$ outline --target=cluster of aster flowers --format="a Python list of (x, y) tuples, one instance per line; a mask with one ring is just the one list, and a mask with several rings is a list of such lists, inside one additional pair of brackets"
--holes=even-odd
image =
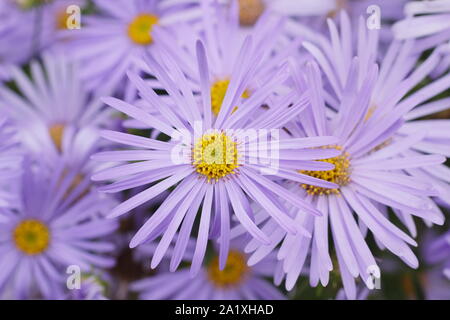
[[(384, 298), (383, 279), (391, 273), (419, 268), (427, 298), (450, 298), (450, 234), (445, 220), (450, 203), (450, 168), (445, 164), (450, 154), (450, 25), (450, 1), (322, 0), (315, 1), (255, 0), (5, 0), (0, 3), (0, 234), (0, 299), (290, 299), (306, 297), (311, 289), (318, 298), (321, 286), (331, 290), (326, 298), (364, 299), (374, 294)], [(403, 281), (406, 297), (412, 297), (407, 281)]]

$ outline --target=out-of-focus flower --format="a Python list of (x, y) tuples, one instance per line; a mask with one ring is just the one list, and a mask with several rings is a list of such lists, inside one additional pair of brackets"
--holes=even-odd
[[(239, 55), (246, 38), (235, 31), (238, 29), (237, 12), (228, 12), (216, 3), (212, 1), (202, 1), (200, 22), (202, 26), (200, 30), (194, 25), (186, 24), (175, 34), (163, 29), (158, 29), (153, 33), (155, 40), (158, 44), (158, 50), (153, 50), (157, 61), (170, 58), (176, 61), (181, 70), (187, 78), (189, 87), (193, 92), (196, 99), (202, 98), (195, 94), (201, 91), (202, 81), (202, 75), (198, 73), (198, 63), (196, 51), (196, 44), (200, 39), (204, 45), (208, 64), (210, 94), (213, 116), (217, 117), (222, 103), (226, 95), (233, 72), (236, 72), (239, 61)], [(242, 95), (238, 97), (238, 105), (246, 100), (262, 85), (275, 76), (286, 61), (286, 57), (295, 56), (300, 44), (298, 41), (281, 52), (276, 52), (278, 36), (283, 23), (282, 19), (264, 15), (259, 21), (251, 35), (252, 47), (247, 53), (249, 65), (241, 65), (242, 70), (246, 70), (247, 85)], [(134, 120), (127, 120), (124, 125), (128, 127), (142, 128), (146, 126), (142, 122)], [(145, 79), (155, 90), (164, 89), (158, 79)], [(271, 91), (284, 93), (290, 89), (280, 83), (275, 87), (271, 88)], [(154, 72), (142, 59), (140, 65), (141, 69), (150, 75)], [(157, 117), (159, 112), (156, 108), (152, 113)], [(262, 103), (270, 105), (270, 98)], [(137, 101), (136, 104), (145, 104), (145, 101)], [(173, 102), (169, 98), (168, 103)]]
[[(442, 269), (439, 267), (434, 267), (421, 274), (420, 283), (424, 293), (424, 297), (428, 300), (450, 300), (450, 278), (442, 273)], [(449, 248), (446, 249), (449, 250)]]
[[(39, 29), (36, 36), (39, 37), (39, 47), (44, 51), (50, 50), (55, 51), (64, 52), (66, 46), (75, 34), (70, 32), (81, 28), (81, 24), (84, 17), (81, 11), (86, 5), (86, 0), (50, 0), (33, 10), (38, 10), (39, 22)], [(79, 21), (75, 20), (79, 18)], [(79, 16), (74, 16), (79, 14)]]
[[(429, 49), (433, 49), (439, 44), (450, 41), (450, 0), (435, 0), (433, 1), (412, 1), (406, 4), (405, 9), (406, 18), (395, 23), (392, 28), (395, 37), (400, 40), (411, 39), (420, 39), (416, 44), (414, 50), (419, 53)], [(450, 66), (450, 54), (448, 54), (439, 64), (435, 73), (441, 73), (448, 70)]]
[(0, 223), (0, 266), (2, 271), (0, 275), (0, 291), (9, 293), (12, 298), (61, 298), (67, 275), (66, 268), (73, 265), (77, 266), (84, 272), (90, 272), (92, 267), (109, 268), (116, 262), (110, 254), (114, 249), (113, 245), (104, 238), (116, 230), (117, 222), (113, 220), (105, 220), (104, 217), (114, 204), (112, 199), (99, 195), (97, 191), (76, 183), (77, 172), (68, 169), (63, 162), (55, 163), (51, 173), (42, 166), (32, 168), (28, 160), (24, 165), (24, 172), (21, 185), (21, 206), (17, 209), (2, 209), (1, 211), (7, 220)]
[(35, 18), (33, 13), (24, 11), (13, 1), (8, 0), (0, 2), (0, 21), (2, 21), (0, 25), (0, 81), (9, 79), (10, 75), (10, 68), (12, 65), (21, 64), (27, 61), (34, 54), (36, 45), (33, 40), (33, 22)]
[(383, 42), (389, 41), (392, 37), (392, 31), (386, 26), (390, 26), (394, 20), (399, 19), (403, 17), (403, 6), (409, 0), (398, 0), (394, 1), (386, 0), (318, 0), (314, 1), (300, 0), (295, 1), (287, 0), (219, 0), (218, 2), (230, 7), (237, 6), (239, 10), (239, 15), (240, 31), (244, 34), (253, 29), (258, 29), (255, 25), (263, 14), (267, 14), (285, 17), (285, 22), (281, 31), (279, 32), (278, 37), (282, 36), (285, 45), (289, 44), (298, 37), (316, 43), (320, 43), (325, 40), (326, 28), (326, 22), (328, 18), (334, 19), (338, 17), (340, 12), (346, 12), (350, 17), (352, 27), (356, 26), (361, 15), (366, 17), (368, 21), (375, 22), (380, 29)]
[[(437, 234), (435, 230), (427, 230), (427, 231), (423, 239), (423, 245), (421, 250), (422, 256), (428, 268), (424, 270), (420, 277), (422, 288), (426, 299), (439, 300), (446, 300), (450, 299), (450, 230), (442, 234)], [(448, 208), (449, 204), (444, 204), (442, 205)]]
[(131, 290), (139, 292), (140, 299), (148, 300), (161, 299), (170, 299), (179, 300), (183, 299), (198, 300), (204, 299), (209, 300), (233, 299), (254, 300), (264, 299), (271, 300), (282, 300), (286, 298), (278, 289), (268, 282), (265, 278), (273, 276), (274, 271), (277, 263), (275, 255), (270, 255), (263, 261), (251, 267), (247, 266), (246, 261), (247, 257), (243, 249), (243, 243), (242, 239), (237, 239), (231, 242), (230, 251), (224, 269), (219, 268), (219, 256), (216, 252), (212, 257), (209, 262), (204, 264), (197, 275), (193, 278), (188, 269), (182, 269), (178, 271), (170, 273), (170, 272), (159, 271), (156, 275), (137, 281), (131, 285)]
[[(68, 52), (74, 59), (78, 59), (83, 67), (82, 76), (86, 81), (88, 88), (110, 88), (117, 89), (118, 85), (126, 79), (126, 71), (130, 69), (136, 69), (135, 63), (144, 53), (152, 48), (154, 43), (152, 32), (155, 25), (170, 29), (172, 33), (177, 31), (177, 23), (191, 19), (190, 8), (183, 5), (170, 5), (165, 3), (170, 1), (142, 0), (93, 0), (99, 10), (99, 14), (83, 17), (83, 24), (81, 30), (68, 30), (66, 35), (74, 38), (68, 47)], [(125, 95), (131, 94), (127, 90), (120, 88)]]
[(105, 284), (99, 276), (95, 275), (83, 275), (80, 284), (80, 288), (75, 288), (70, 290), (69, 294), (66, 295), (65, 300), (109, 300), (105, 296)]
[[(209, 64), (209, 69), (212, 82), (211, 87), (220, 86), (220, 82), (229, 82), (232, 71), (236, 64), (242, 46), (246, 38), (235, 32), (238, 28), (237, 13), (232, 11), (227, 12), (219, 5), (213, 1), (202, 1), (200, 22), (203, 28), (199, 29), (194, 25), (187, 25), (171, 38), (170, 33), (155, 29), (155, 36), (167, 53), (179, 61), (180, 66), (189, 78), (199, 87), (200, 79), (197, 71), (196, 42), (200, 39), (204, 45)], [(279, 32), (281, 31), (282, 19), (265, 14), (252, 31), (251, 36), (254, 43), (252, 52), (248, 52), (255, 64), (249, 80), (255, 85), (258, 80), (262, 82), (271, 76), (270, 72), (280, 64), (289, 54), (295, 54), (294, 50), (274, 56), (274, 51)], [(215, 93), (212, 87), (210, 92)]]
[[(15, 183), (20, 177), (22, 156), (22, 152), (19, 148), (19, 141), (18, 141), (16, 129), (9, 119), (3, 115), (0, 115), (0, 207), (17, 207), (17, 200), (16, 189), (17, 183)], [(1, 213), (0, 215), (0, 219), (2, 219)]]
[[(104, 180), (115, 182), (100, 189), (106, 192), (117, 192), (155, 182), (152, 186), (123, 202), (110, 213), (112, 217), (119, 216), (152, 199), (167, 189), (174, 187), (172, 192), (132, 239), (130, 246), (135, 247), (145, 241), (150, 241), (163, 236), (152, 260), (152, 267), (158, 266), (177, 230), (182, 226), (178, 242), (183, 253), (199, 208), (203, 202), (197, 246), (192, 267), (193, 273), (199, 270), (205, 253), (208, 236), (213, 223), (216, 227), (212, 233), (220, 237), (220, 267), (224, 268), (228, 251), (230, 219), (233, 211), (238, 220), (257, 240), (268, 244), (268, 236), (256, 227), (249, 206), (249, 200), (258, 201), (275, 221), (290, 233), (300, 232), (277, 199), (281, 198), (309, 213), (315, 214), (317, 210), (269, 179), (268, 174), (302, 183), (332, 188), (336, 185), (299, 173), (297, 169), (320, 170), (333, 168), (330, 164), (316, 163), (309, 160), (330, 158), (341, 152), (334, 149), (311, 148), (335, 143), (335, 139), (329, 136), (283, 140), (278, 140), (276, 136), (267, 136), (271, 129), (278, 129), (295, 117), (304, 109), (307, 99), (303, 96), (292, 105), (291, 101), (292, 95), (281, 96), (266, 113), (255, 116), (254, 112), (272, 92), (271, 88), (284, 81), (288, 75), (283, 68), (242, 103), (240, 98), (248, 85), (248, 73), (255, 61), (246, 53), (254, 51), (249, 37), (242, 47), (231, 77), (229, 86), (219, 110), (217, 117), (213, 116), (210, 94), (209, 70), (204, 47), (201, 42), (197, 43), (199, 73), (201, 74), (201, 99), (195, 99), (186, 78), (175, 63), (168, 56), (159, 63), (150, 55), (146, 60), (158, 79), (167, 91), (176, 108), (172, 108), (163, 100), (137, 75), (130, 73), (130, 79), (152, 110), (158, 109), (163, 121), (149, 114), (147, 106), (138, 107), (114, 98), (103, 100), (112, 107), (152, 127), (171, 138), (167, 142), (106, 130), (101, 134), (106, 139), (129, 146), (134, 149), (100, 153), (94, 156), (96, 160), (125, 162), (125, 164), (99, 172), (92, 177), (95, 181)], [(262, 147), (258, 142), (258, 135), (263, 135), (272, 142)], [(260, 146), (264, 154), (261, 161), (257, 159)]]
[(393, 31), (396, 38), (401, 39), (408, 39), (425, 37), (424, 41), (427, 43), (427, 46), (431, 47), (441, 42), (450, 40), (450, 0), (435, 0), (433, 1), (411, 1), (405, 5), (405, 10), (406, 18), (394, 24)]
[[(442, 266), (442, 274), (450, 281), (450, 231), (438, 237), (434, 237), (434, 241), (430, 243), (426, 247), (427, 249), (425, 253), (425, 257), (428, 263), (434, 265), (438, 265)], [(450, 287), (450, 282), (446, 284)]]
[(98, 91), (94, 94), (86, 91), (80, 78), (77, 65), (69, 62), (63, 57), (59, 55), (44, 55), (42, 67), (38, 61), (31, 62), (31, 79), (22, 71), (17, 68), (12, 68), (12, 77), (22, 95), (6, 87), (0, 87), (0, 110), (10, 116), (14, 121), (17, 127), (21, 142), (26, 149), (51, 164), (60, 154), (64, 154), (73, 163), (77, 158), (89, 156), (89, 148), (93, 148), (98, 140), (98, 128), (111, 128), (115, 124), (111, 109), (102, 107), (102, 102), (98, 99), (98, 95), (107, 94), (107, 92)]
[(67, 29), (67, 21), (70, 20), (67, 10), (70, 6), (77, 6), (81, 9), (85, 4), (85, 0), (61, 0), (55, 1), (27, 0), (23, 1), (17, 0), (5, 0), (0, 3), (0, 19), (2, 22), (0, 26), (0, 80), (9, 80), (11, 71), (10, 67), (16, 65), (20, 65), (26, 62), (36, 54), (48, 50), (57, 50), (60, 46), (64, 47), (69, 37), (64, 38), (60, 36), (62, 30)]
[[(362, 284), (357, 287), (357, 292), (355, 298), (354, 296), (354, 300), (365, 300), (369, 297), (370, 291), (370, 289), (364, 284)], [(345, 291), (344, 289), (340, 289), (337, 294), (335, 299), (338, 300), (347, 300), (348, 298), (346, 295)]]

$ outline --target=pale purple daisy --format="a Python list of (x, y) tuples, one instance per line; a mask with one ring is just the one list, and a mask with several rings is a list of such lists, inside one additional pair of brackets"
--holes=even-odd
[(24, 172), (21, 184), (21, 206), (17, 209), (0, 209), (7, 220), (0, 223), (0, 267), (2, 271), (0, 275), (0, 291), (9, 293), (10, 298), (61, 298), (66, 284), (67, 268), (74, 265), (84, 272), (90, 272), (92, 267), (103, 268), (111, 268), (116, 261), (111, 255), (115, 247), (104, 238), (117, 229), (117, 221), (103, 219), (114, 204), (114, 200), (103, 196), (93, 189), (87, 189), (85, 185), (75, 183), (77, 171), (68, 170), (62, 161), (54, 164), (51, 173), (42, 166), (36, 167), (29, 162), (24, 164)]
[[(146, 59), (150, 67), (173, 101), (170, 106), (162, 99), (137, 74), (129, 73), (131, 83), (136, 86), (147, 105), (138, 107), (115, 98), (104, 98), (105, 103), (170, 137), (168, 142), (112, 131), (103, 131), (102, 136), (108, 140), (126, 145), (129, 150), (106, 152), (94, 155), (95, 160), (124, 163), (113, 168), (106, 169), (93, 175), (95, 181), (106, 180), (114, 183), (100, 188), (105, 192), (111, 193), (152, 184), (146, 189), (120, 204), (111, 212), (110, 217), (120, 216), (157, 196), (169, 188), (175, 188), (132, 239), (130, 246), (135, 247), (143, 242), (163, 236), (153, 257), (151, 266), (156, 267), (163, 257), (176, 232), (180, 227), (179, 248), (181, 256), (196, 219), (198, 209), (202, 206), (196, 253), (193, 258), (192, 272), (199, 271), (205, 252), (209, 233), (220, 239), (220, 266), (224, 267), (229, 248), (229, 230), (234, 221), (229, 221), (233, 213), (250, 234), (263, 243), (268, 243), (269, 239), (255, 224), (252, 219), (253, 214), (249, 207), (251, 200), (257, 201), (275, 221), (290, 233), (302, 233), (295, 225), (278, 199), (283, 199), (305, 212), (316, 214), (316, 209), (269, 179), (268, 175), (323, 187), (332, 187), (336, 185), (297, 172), (302, 169), (320, 170), (333, 168), (331, 164), (316, 163), (310, 160), (328, 158), (339, 154), (339, 150), (314, 148), (335, 143), (336, 139), (329, 136), (283, 140), (278, 141), (275, 131), (297, 116), (308, 105), (305, 95), (292, 104), (293, 93), (278, 97), (267, 112), (259, 114), (254, 113), (272, 93), (271, 88), (284, 81), (289, 75), (284, 67), (243, 102), (239, 99), (248, 85), (248, 75), (256, 61), (246, 54), (252, 52), (254, 43), (249, 37), (244, 43), (232, 72), (229, 85), (217, 116), (214, 117), (211, 105), (209, 71), (205, 50), (201, 42), (197, 43), (198, 66), (201, 80), (200, 104), (191, 91), (187, 80), (176, 63), (170, 57), (161, 55), (160, 64), (150, 54)], [(162, 119), (153, 116), (148, 110), (159, 110)], [(270, 140), (270, 145), (259, 146)], [(276, 136), (268, 136), (269, 132)]]
[(263, 261), (251, 267), (247, 266), (246, 261), (247, 257), (243, 250), (243, 243), (242, 239), (236, 239), (230, 243), (230, 251), (224, 268), (219, 268), (219, 255), (216, 251), (209, 262), (205, 263), (198, 274), (193, 278), (188, 268), (182, 269), (175, 272), (167, 272), (159, 270), (156, 275), (134, 282), (131, 286), (131, 290), (139, 292), (139, 298), (145, 300), (166, 299), (181, 300), (185, 299), (194, 300), (283, 300), (287, 298), (274, 286), (266, 279), (272, 276), (277, 263), (275, 255), (270, 255)]
[[(377, 54), (379, 46), (379, 30), (375, 29), (371, 30), (367, 29), (365, 21), (361, 18), (357, 32), (352, 33), (347, 15), (341, 14), (340, 31), (333, 22), (329, 22), (331, 41), (320, 47), (305, 41), (304, 46), (316, 60), (326, 75), (328, 89), (325, 98), (327, 103), (332, 109), (337, 110), (344, 96), (346, 82), (349, 76), (353, 57), (357, 56), (360, 62), (359, 72), (357, 79), (359, 85), (373, 64), (377, 62), (380, 66), (379, 75), (370, 97), (370, 105), (364, 120), (384, 122), (390, 124), (397, 119), (392, 119), (388, 122), (383, 121), (394, 111), (398, 119), (404, 118), (405, 123), (397, 129), (396, 135), (400, 138), (412, 135), (410, 146), (401, 151), (406, 156), (419, 156), (423, 154), (439, 154), (450, 158), (450, 120), (442, 119), (433, 119), (423, 120), (423, 118), (450, 108), (450, 98), (437, 99), (434, 97), (450, 87), (450, 75), (440, 71), (438, 76), (435, 72), (449, 57), (450, 47), (446, 45), (438, 46), (424, 62), (419, 62), (420, 51), (422, 42), (413, 40), (407, 41), (394, 41), (389, 45), (385, 56), (381, 58)], [(442, 164), (420, 168), (409, 168), (405, 171), (419, 180), (424, 180), (438, 190), (442, 201), (449, 203), (450, 195), (450, 169)], [(411, 218), (405, 217), (409, 221), (404, 221), (415, 237), (416, 231)], [(431, 76), (435, 81), (429, 82), (422, 82)], [(351, 44), (354, 36), (357, 40), (356, 45)], [(411, 91), (418, 86), (422, 86), (415, 92)], [(389, 145), (390, 141), (385, 141), (385, 146)], [(384, 126), (379, 126), (382, 131)]]
[(30, 62), (31, 79), (21, 70), (16, 67), (12, 68), (12, 78), (17, 86), (20, 94), (6, 87), (0, 87), (0, 110), (14, 120), (19, 132), (20, 140), (27, 151), (31, 152), (50, 163), (62, 153), (70, 159), (86, 155), (86, 151), (93, 146), (98, 138), (98, 128), (112, 128), (115, 123), (112, 110), (104, 107), (98, 96), (109, 93), (100, 91), (93, 94), (85, 89), (79, 75), (77, 64), (68, 62), (62, 55), (44, 55), (42, 64), (37, 61)]
[(93, 0), (99, 11), (94, 15), (83, 17), (83, 27), (79, 30), (67, 30), (67, 36), (74, 37), (68, 48), (68, 52), (74, 59), (79, 59), (83, 67), (81, 76), (86, 80), (88, 88), (96, 88), (100, 87), (115, 88), (126, 79), (126, 71), (130, 69), (136, 69), (136, 60), (141, 57), (143, 53), (151, 49), (155, 41), (152, 35), (154, 26), (160, 26), (175, 32), (177, 31), (177, 23), (191, 19), (190, 11), (196, 9), (189, 6), (166, 5), (165, 1), (147, 0)]
[[(336, 165), (335, 170), (319, 173), (309, 172), (314, 176), (338, 183), (340, 187), (333, 190), (306, 186), (291, 186), (308, 198), (324, 213), (325, 219), (311, 219), (307, 216), (297, 215), (298, 221), (315, 233), (312, 240), (302, 237), (284, 236), (282, 229), (276, 234), (272, 246), (256, 246), (254, 242), (248, 249), (256, 251), (250, 261), (255, 262), (273, 249), (278, 242), (283, 242), (279, 255), (287, 275), (286, 286), (292, 289), (308, 257), (311, 264), (310, 273), (310, 284), (316, 286), (320, 280), (323, 285), (327, 284), (332, 264), (328, 253), (327, 234), (328, 222), (331, 227), (337, 258), (347, 296), (353, 299), (357, 293), (353, 279), (360, 275), (366, 282), (371, 272), (379, 272), (376, 262), (364, 239), (368, 229), (372, 232), (379, 247), (388, 249), (412, 267), (417, 267), (418, 261), (408, 245), (416, 245), (415, 241), (388, 220), (387, 206), (391, 208), (415, 237), (416, 233), (412, 216), (418, 216), (426, 222), (443, 224), (444, 215), (430, 197), (446, 195), (449, 190), (447, 173), (448, 169), (442, 164), (447, 154), (444, 150), (445, 140), (434, 139), (435, 148), (421, 149), (433, 136), (442, 137), (442, 130), (422, 126), (405, 132), (410, 123), (405, 123), (415, 108), (449, 87), (449, 76), (444, 77), (402, 100), (435, 66), (440, 60), (441, 53), (438, 49), (420, 67), (414, 68), (418, 56), (412, 52), (413, 43), (394, 42), (390, 47), (379, 72), (374, 62), (377, 57), (378, 30), (366, 30), (365, 22), (361, 19), (356, 49), (352, 44), (349, 20), (344, 13), (341, 17), (341, 31), (330, 21), (331, 42), (322, 48), (305, 41), (304, 46), (319, 63), (325, 77), (327, 90), (313, 90), (311, 115), (286, 128), (301, 136), (315, 134), (331, 134), (341, 139), (337, 146), (344, 151), (341, 156), (328, 160)], [(306, 83), (315, 83), (317, 88), (322, 88), (321, 75), (314, 63), (305, 70)], [(424, 114), (449, 106), (445, 101), (425, 104)], [(297, 88), (301, 85), (302, 76), (297, 72)], [(293, 249), (299, 253), (297, 258), (292, 253)], [(273, 223), (268, 224), (267, 228), (273, 228)], [(356, 212), (358, 224), (353, 217)]]
[[(416, 242), (389, 220), (387, 206), (391, 207), (403, 222), (403, 216), (413, 215), (434, 223), (442, 224), (445, 217), (429, 197), (438, 195), (432, 184), (407, 174), (406, 170), (437, 165), (445, 162), (445, 157), (438, 155), (405, 155), (404, 151), (424, 136), (420, 134), (396, 138), (396, 133), (403, 123), (404, 109), (395, 109), (385, 115), (383, 121), (374, 121), (374, 117), (367, 117), (373, 90), (378, 78), (378, 68), (373, 63), (359, 81), (360, 68), (366, 68), (358, 58), (354, 58), (344, 84), (342, 98), (336, 101), (336, 111), (326, 108), (320, 70), (315, 62), (308, 63), (305, 70), (295, 72), (296, 88), (302, 93), (304, 82), (312, 84), (311, 108), (298, 120), (286, 127), (294, 136), (333, 135), (340, 140), (329, 148), (341, 149), (342, 154), (324, 161), (335, 165), (335, 169), (321, 172), (303, 171), (303, 173), (338, 184), (339, 188), (331, 189), (289, 182), (290, 190), (315, 205), (322, 213), (321, 217), (306, 215), (292, 208), (296, 222), (308, 230), (314, 236), (310, 239), (301, 234), (290, 235), (280, 228), (276, 228), (271, 220), (258, 219), (263, 225), (262, 230), (271, 234), (271, 245), (261, 245), (252, 240), (245, 250), (254, 252), (249, 261), (250, 265), (256, 263), (281, 244), (277, 254), (283, 266), (282, 270), (286, 275), (286, 288), (292, 289), (306, 264), (310, 264), (309, 272), (310, 284), (315, 287), (321, 282), (324, 286), (328, 284), (330, 271), (334, 269), (329, 250), (328, 230), (331, 229), (332, 241), (345, 291), (349, 299), (356, 299), (356, 288), (354, 278), (360, 277), (369, 287), (373, 285), (373, 277), (379, 277), (379, 267), (365, 239), (368, 231), (372, 233), (379, 247), (388, 249), (412, 268), (417, 268), (418, 260), (409, 246), (417, 246)], [(384, 142), (393, 139), (389, 146), (383, 147)]]

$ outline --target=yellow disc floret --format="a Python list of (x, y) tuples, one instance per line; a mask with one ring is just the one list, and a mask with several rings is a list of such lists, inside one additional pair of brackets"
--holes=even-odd
[(239, 8), (239, 21), (242, 26), (251, 26), (255, 24), (255, 23), (264, 11), (265, 5), (263, 0), (238, 0)]
[(29, 255), (33, 255), (40, 254), (45, 251), (48, 247), (50, 242), (50, 233), (48, 227), (42, 222), (38, 220), (34, 219), (28, 219), (22, 221), (18, 224), (14, 230), (13, 235), (13, 239), (16, 246), (19, 249), (23, 252)]
[(327, 17), (330, 18), (335, 18), (338, 14), (340, 12), (347, 9), (349, 5), (348, 4), (348, 0), (335, 0), (335, 7), (327, 13)]
[(49, 133), (52, 140), (54, 144), (58, 151), (62, 152), (62, 145), (63, 137), (65, 126), (62, 124), (53, 124), (49, 129)]
[(222, 270), (219, 269), (219, 259), (217, 255), (208, 266), (207, 270), (208, 276), (210, 280), (216, 287), (223, 288), (231, 287), (239, 285), (245, 278), (249, 271), (249, 269), (246, 263), (245, 256), (241, 252), (232, 250), (229, 254), (226, 264), (225, 268)]
[[(213, 83), (210, 90), (211, 98), (211, 108), (214, 115), (217, 116), (219, 113), (225, 96), (230, 82), (229, 78), (224, 80), (219, 80)], [(250, 94), (248, 90), (245, 90), (241, 97), (245, 99), (250, 97)], [(238, 107), (235, 107), (232, 112), (236, 111)]]
[(231, 138), (221, 132), (212, 133), (204, 134), (195, 144), (193, 149), (192, 162), (198, 173), (207, 177), (209, 183), (212, 179), (216, 181), (230, 174), (235, 174), (235, 169), (238, 168), (238, 156), (237, 143)]
[[(318, 160), (320, 161), (327, 162), (335, 165), (335, 169), (324, 171), (316, 171), (300, 170), (299, 172), (310, 176), (316, 178), (328, 181), (336, 184), (340, 186), (346, 186), (350, 181), (350, 156), (347, 152), (343, 152), (342, 154), (336, 157), (328, 159)], [(332, 189), (305, 184), (300, 185), (311, 195), (318, 195), (339, 194), (339, 189)], [(338, 146), (331, 147), (341, 151), (342, 147)]]
[(128, 26), (128, 35), (131, 40), (135, 43), (141, 45), (148, 45), (152, 43), (153, 39), (151, 33), (153, 26), (157, 24), (159, 19), (156, 15), (150, 14), (140, 14), (134, 18)]
[(63, 30), (68, 29), (67, 23), (70, 16), (65, 10), (61, 10), (63, 11), (58, 12), (56, 18), (56, 28), (59, 30)]

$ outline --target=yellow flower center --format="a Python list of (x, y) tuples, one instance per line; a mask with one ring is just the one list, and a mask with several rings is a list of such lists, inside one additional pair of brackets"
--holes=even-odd
[(327, 18), (335, 18), (338, 14), (338, 13), (347, 8), (348, 8), (348, 0), (335, 0), (335, 8), (327, 13)]
[(67, 14), (65, 10), (61, 10), (61, 11), (57, 13), (56, 22), (56, 28), (59, 30), (63, 30), (68, 29), (67, 24), (67, 22), (70, 16), (71, 15)]
[(235, 286), (241, 283), (245, 278), (249, 271), (249, 269), (246, 263), (245, 256), (241, 253), (237, 251), (230, 251), (226, 264), (225, 268), (222, 270), (219, 269), (219, 260), (218, 255), (212, 260), (207, 269), (208, 276), (211, 281), (215, 286), (220, 288), (229, 287)]
[(213, 180), (217, 181), (229, 174), (235, 174), (235, 169), (238, 168), (238, 157), (237, 144), (234, 140), (223, 133), (216, 133), (204, 134), (195, 144), (193, 150), (193, 164), (195, 167), (197, 172), (207, 177), (208, 181)]
[(60, 151), (61, 153), (62, 149), (62, 142), (65, 126), (62, 124), (53, 124), (49, 129), (49, 133), (52, 140), (59, 152)]
[[(210, 90), (211, 100), (211, 108), (214, 115), (217, 116), (219, 113), (225, 96), (230, 82), (230, 80), (226, 79), (224, 80), (219, 80), (213, 83)], [(241, 97), (245, 99), (249, 98), (251, 93), (247, 90), (245, 90)], [(232, 112), (232, 113), (236, 111), (238, 107), (235, 107)]]
[(154, 41), (151, 35), (152, 28), (157, 24), (159, 19), (156, 15), (150, 14), (140, 14), (134, 18), (132, 22), (128, 26), (128, 35), (131, 40), (135, 43), (141, 45), (148, 45)]
[(19, 223), (14, 230), (13, 234), (13, 238), (16, 245), (20, 250), (29, 255), (34, 255), (39, 254), (43, 252), (48, 248), (50, 240), (50, 233), (48, 227), (43, 223), (37, 220), (33, 219), (27, 219)]
[(238, 0), (239, 8), (239, 20), (241, 25), (246, 26), (251, 26), (255, 24), (255, 23), (264, 11), (265, 5), (263, 0)]
[[(327, 162), (335, 165), (335, 169), (324, 171), (316, 171), (300, 170), (299, 172), (310, 176), (316, 178), (324, 180), (343, 186), (347, 185), (350, 181), (350, 156), (347, 152), (343, 152), (342, 154), (336, 157), (328, 159), (318, 160), (320, 161)], [(305, 184), (300, 185), (311, 195), (318, 195), (339, 194), (339, 189), (331, 189)], [(335, 148), (338, 150), (342, 150), (342, 147), (338, 146), (334, 146), (331, 148)]]

